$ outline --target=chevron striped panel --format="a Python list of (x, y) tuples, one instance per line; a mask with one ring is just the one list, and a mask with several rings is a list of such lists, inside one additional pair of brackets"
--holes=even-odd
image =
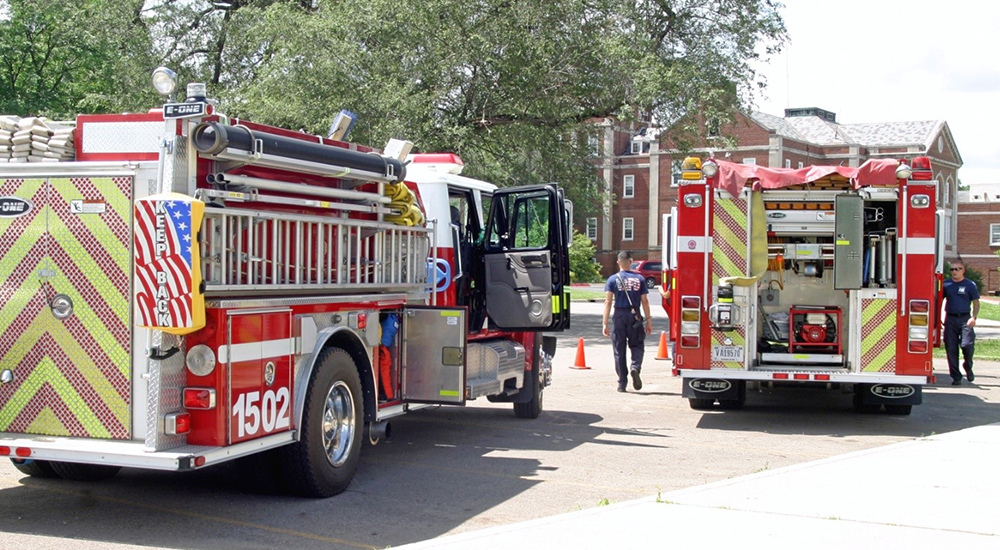
[[(30, 200), (35, 208), (27, 215), (16, 218), (0, 218), (0, 367), (14, 371), (14, 382), (0, 386), (0, 431), (78, 437), (126, 439), (130, 437), (131, 370), (130, 245), (132, 177), (115, 178), (54, 178), (47, 180), (0, 179), (0, 196), (14, 196)], [(57, 294), (69, 298), (73, 305), (72, 314), (60, 321), (53, 315), (49, 303)]]

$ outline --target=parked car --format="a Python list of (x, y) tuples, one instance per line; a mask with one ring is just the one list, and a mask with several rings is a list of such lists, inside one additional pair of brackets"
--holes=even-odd
[(659, 284), (662, 278), (662, 261), (640, 260), (638, 261), (633, 261), (630, 267), (630, 270), (638, 273), (644, 277), (648, 288), (652, 288)]

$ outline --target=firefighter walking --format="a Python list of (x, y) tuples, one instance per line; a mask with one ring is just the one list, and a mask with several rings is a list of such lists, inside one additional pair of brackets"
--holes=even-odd
[[(603, 318), (603, 335), (611, 336), (618, 382), (617, 392), (625, 392), (630, 374), (635, 391), (641, 389), (642, 385), (640, 374), (644, 352), (645, 335), (653, 333), (647, 289), (643, 276), (629, 270), (632, 260), (631, 253), (622, 250), (618, 255), (619, 272), (609, 278), (605, 286), (606, 296)], [(631, 353), (631, 363), (627, 363), (626, 348)], [(641, 303), (641, 315), (639, 309)]]

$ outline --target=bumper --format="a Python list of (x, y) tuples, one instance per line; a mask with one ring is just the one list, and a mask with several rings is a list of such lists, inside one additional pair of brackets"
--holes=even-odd
[(98, 464), (168, 471), (186, 471), (216, 464), (290, 443), (295, 440), (296, 432), (290, 431), (226, 447), (196, 446), (184, 446), (164, 451), (148, 451), (142, 442), (49, 437), (20, 434), (0, 434), (0, 452), (6, 448), (9, 457), (77, 463)]

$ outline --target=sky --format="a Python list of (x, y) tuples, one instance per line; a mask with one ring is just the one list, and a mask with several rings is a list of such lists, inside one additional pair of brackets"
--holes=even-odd
[(781, 117), (786, 107), (816, 107), (835, 112), (839, 123), (856, 123), (916, 120), (946, 120), (963, 161), (958, 177), (963, 184), (1000, 184), (1000, 3), (993, 0), (951, 0), (932, 2), (925, 0), (781, 0), (785, 7), (780, 9), (790, 40), (768, 64), (757, 68), (767, 77), (768, 87), (757, 101), (757, 110)]

